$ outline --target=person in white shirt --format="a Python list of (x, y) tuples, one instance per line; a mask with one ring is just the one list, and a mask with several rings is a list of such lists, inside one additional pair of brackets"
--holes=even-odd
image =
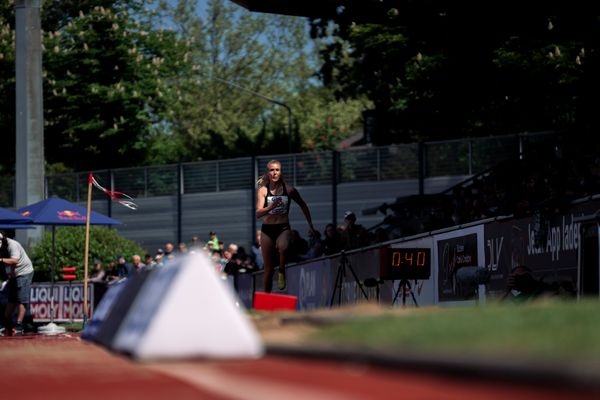
[(25, 251), (19, 242), (9, 238), (0, 232), (0, 266), (4, 267), (8, 278), (8, 282), (5, 289), (8, 291), (8, 302), (4, 316), (5, 320), (6, 334), (8, 336), (12, 335), (13, 319), (13, 314), (17, 309), (17, 322), (14, 330), (18, 334), (23, 334), (23, 328), (22, 324), (25, 316), (27, 306), (30, 301), (30, 293), (34, 270), (32, 263)]

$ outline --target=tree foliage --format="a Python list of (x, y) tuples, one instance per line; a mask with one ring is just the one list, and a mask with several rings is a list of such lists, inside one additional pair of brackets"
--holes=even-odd
[(350, 6), (332, 20), (312, 20), (312, 35), (321, 40), (321, 52), (324, 62), (320, 74), (327, 86), (334, 90), (339, 98), (352, 98), (363, 94), (374, 103), (379, 125), (378, 143), (445, 138), (455, 136), (496, 134), (576, 127), (586, 129), (596, 121), (590, 112), (594, 101), (592, 93), (598, 90), (599, 11), (596, 5), (573, 4), (555, 1), (520, 3), (513, 1), (493, 4), (471, 1), (461, 2), (386, 0), (387, 9), (379, 9), (368, 15), (356, 16)]
[(151, 21), (144, 21), (135, 9), (131, 10), (131, 3), (113, 2), (112, 7), (95, 6), (87, 11), (81, 11), (56, 31), (49, 31), (44, 34), (45, 116), (46, 161), (50, 163), (64, 162), (74, 154), (85, 154), (85, 163), (78, 168), (99, 168), (129, 166), (144, 163), (146, 156), (148, 139), (154, 131), (169, 121), (170, 104), (176, 95), (170, 83), (189, 68), (186, 45), (172, 31), (153, 27)]
[[(83, 0), (47, 0), (42, 2), (44, 113), (45, 156), (48, 170), (89, 170), (243, 156), (250, 154), (287, 152), (291, 141), (294, 150), (314, 148), (316, 119), (326, 120), (327, 109), (344, 115), (332, 120), (343, 134), (360, 125), (360, 101), (337, 101), (315, 78), (317, 56), (308, 34), (306, 19), (273, 15), (251, 13), (227, 0)], [(0, 87), (7, 95), (0, 99), (0, 126), (7, 135), (7, 147), (14, 148), (15, 111), (14, 104), (14, 3), (0, 4)], [(293, 117), (291, 139), (289, 135), (287, 110), (276, 102), (281, 102), (291, 107)], [(8, 156), (0, 161), (8, 171), (14, 167), (14, 157)], [(334, 146), (334, 141), (329, 139), (319, 145)]]
[(297, 18), (249, 13), (228, 1), (218, 0), (209, 0), (203, 12), (192, 14), (190, 5), (197, 2), (180, 0), (170, 14), (177, 24), (178, 31), (185, 32), (192, 44), (193, 74), (183, 81), (181, 105), (177, 108), (173, 132), (187, 150), (186, 159), (201, 159), (238, 156), (271, 151), (288, 151), (287, 110), (274, 102), (294, 103), (293, 115), (296, 123), (301, 113), (295, 100), (316, 84), (310, 81), (316, 68), (315, 60), (306, 49), (308, 37), (306, 21)]

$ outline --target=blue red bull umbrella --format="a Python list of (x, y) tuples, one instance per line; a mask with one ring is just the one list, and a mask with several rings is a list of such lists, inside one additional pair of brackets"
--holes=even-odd
[[(67, 225), (85, 225), (87, 218), (87, 208), (75, 204), (61, 198), (49, 198), (19, 209), (18, 213), (23, 217), (29, 218), (33, 224), (42, 225), (62, 226)], [(91, 213), (90, 224), (95, 225), (117, 225), (122, 224), (121, 222), (93, 211)]]
[(32, 222), (31, 218), (22, 215), (16, 212), (0, 207), (0, 225), (26, 224)]
[(34, 227), (31, 223), (11, 224), (4, 224), (0, 223), (0, 229), (35, 229), (35, 225)]

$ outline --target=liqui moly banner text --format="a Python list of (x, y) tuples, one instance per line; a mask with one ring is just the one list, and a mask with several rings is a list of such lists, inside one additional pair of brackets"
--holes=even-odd
[[(55, 322), (83, 321), (84, 309), (83, 305), (84, 299), (84, 286), (82, 282), (76, 282), (70, 283), (60, 282), (53, 285), (50, 283), (36, 283), (32, 284), (30, 301), (31, 305), (31, 313), (34, 320), (39, 322), (50, 321), (52, 315)], [(93, 312), (94, 296), (92, 283), (88, 287), (88, 320)]]

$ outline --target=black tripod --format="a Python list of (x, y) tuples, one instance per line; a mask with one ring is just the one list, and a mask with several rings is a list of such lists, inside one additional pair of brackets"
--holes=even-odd
[(401, 290), (403, 294), (402, 297), (402, 302), (403, 308), (406, 304), (407, 291), (408, 292), (409, 292), (412, 297), (415, 306), (418, 307), (418, 304), (410, 283), (408, 279), (401, 279), (400, 283), (393, 299), (392, 306), (395, 304), (396, 299), (397, 299), (400, 292)]
[(362, 284), (358, 278), (353, 268), (344, 251), (342, 251), (341, 254), (340, 262), (338, 266), (334, 288), (331, 299), (330, 303), (330, 307), (333, 306), (334, 300), (337, 291), (338, 297), (338, 305), (341, 305), (342, 294), (343, 288), (344, 279), (346, 275), (346, 268), (349, 269), (353, 276), (354, 280), (360, 289), (364, 297), (368, 300), (368, 296)]

